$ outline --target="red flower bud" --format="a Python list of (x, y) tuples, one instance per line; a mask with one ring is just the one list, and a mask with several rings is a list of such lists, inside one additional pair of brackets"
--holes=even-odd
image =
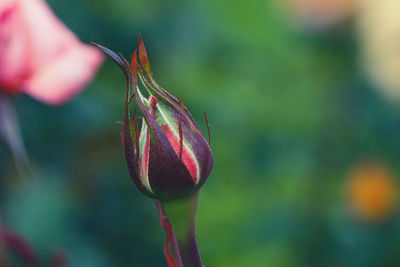
[[(212, 153), (210, 147), (197, 124), (188, 110), (179, 98), (175, 97), (163, 88), (154, 80), (143, 41), (139, 35), (139, 65), (137, 59), (136, 49), (130, 64), (121, 56), (106, 48), (96, 44), (103, 52), (114, 60), (121, 68), (127, 79), (127, 88), (125, 100), (124, 120), (122, 130), (122, 142), (124, 146), (126, 159), (130, 175), (137, 186), (143, 193), (155, 199), (168, 200), (185, 196), (195, 192), (202, 186), (210, 174), (213, 163)], [(139, 131), (139, 119), (135, 109), (134, 117), (130, 119), (129, 107), (133, 99), (138, 109), (143, 116)], [(144, 97), (144, 93), (148, 93), (148, 97)]]

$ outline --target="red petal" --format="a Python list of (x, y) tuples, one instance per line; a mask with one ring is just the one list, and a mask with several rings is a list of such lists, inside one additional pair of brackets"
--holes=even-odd
[[(182, 149), (182, 155), (181, 159), (191, 175), (194, 181), (197, 182), (198, 178), (196, 161), (195, 160), (185, 146), (183, 146)], [(163, 125), (162, 128), (176, 154), (179, 156), (181, 147), (180, 145), (180, 141), (177, 139), (168, 126), (169, 125)]]

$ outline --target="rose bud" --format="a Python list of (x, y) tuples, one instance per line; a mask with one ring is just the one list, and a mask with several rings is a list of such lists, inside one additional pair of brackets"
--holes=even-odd
[[(186, 107), (179, 98), (175, 97), (159, 85), (154, 79), (147, 56), (146, 49), (140, 36), (139, 39), (139, 65), (137, 59), (136, 49), (130, 64), (121, 56), (110, 50), (100, 45), (95, 45), (116, 62), (122, 70), (127, 79), (127, 89), (125, 99), (124, 118), (122, 130), (122, 142), (124, 146), (126, 159), (130, 175), (138, 188), (149, 197), (161, 200), (171, 200), (190, 195), (198, 190), (204, 183), (210, 174), (213, 163), (212, 153), (209, 145), (199, 127)], [(129, 107), (133, 99), (143, 118), (139, 119), (135, 108), (134, 116), (131, 120)], [(209, 129), (208, 122), (206, 117), (208, 133)], [(139, 130), (139, 120), (141, 120), (141, 126)], [(147, 92), (148, 98), (143, 94)]]

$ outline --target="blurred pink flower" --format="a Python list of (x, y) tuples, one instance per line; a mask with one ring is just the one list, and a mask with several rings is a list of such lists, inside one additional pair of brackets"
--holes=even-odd
[(356, 12), (358, 3), (361, 1), (357, 0), (285, 0), (289, 7), (291, 9), (296, 21), (300, 22), (301, 25), (309, 29), (325, 29), (344, 21), (354, 13)]
[(0, 0), (0, 88), (10, 93), (18, 93), (23, 92), (28, 94), (40, 101), (54, 105), (61, 104), (71, 98), (86, 86), (94, 76), (102, 61), (102, 55), (98, 50), (80, 42), (78, 38), (55, 16), (44, 0)]

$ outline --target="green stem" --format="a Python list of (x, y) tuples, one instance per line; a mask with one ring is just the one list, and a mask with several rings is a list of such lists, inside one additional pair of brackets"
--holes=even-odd
[(183, 264), (186, 267), (203, 267), (201, 260), (196, 239), (195, 228), (195, 218), (198, 201), (198, 193), (196, 193), (187, 197), (170, 201), (163, 201), (162, 204), (163, 209), (171, 224), (177, 240)]

